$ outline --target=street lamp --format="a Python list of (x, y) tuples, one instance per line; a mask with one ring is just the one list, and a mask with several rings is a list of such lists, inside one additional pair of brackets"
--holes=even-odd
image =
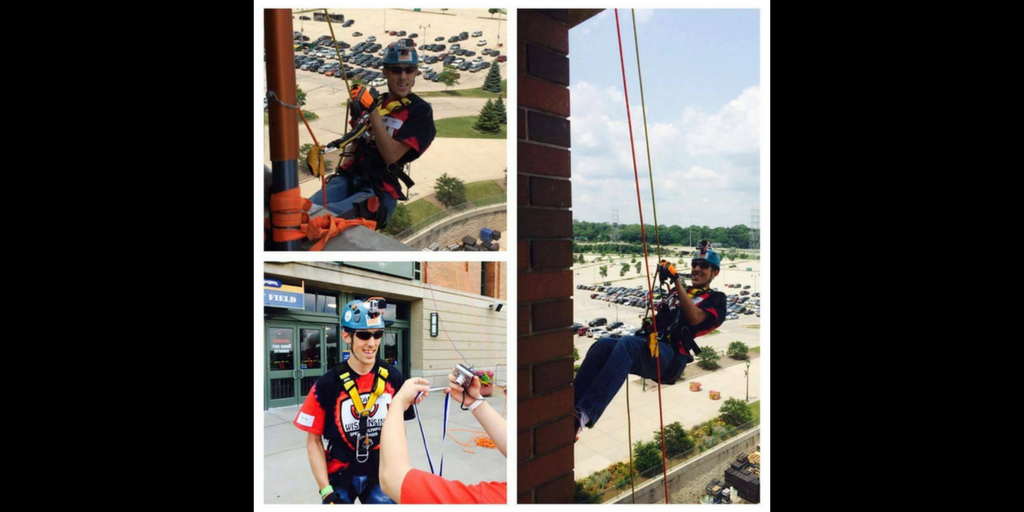
[(425, 26), (419, 26), (420, 29), (423, 29), (424, 32), (423, 37), (423, 41), (429, 42), (429, 40), (426, 29), (430, 29), (430, 25), (429, 24)]
[(749, 402), (749, 370), (751, 363), (748, 355), (748, 358), (746, 362), (746, 368), (745, 372), (746, 380), (746, 402)]

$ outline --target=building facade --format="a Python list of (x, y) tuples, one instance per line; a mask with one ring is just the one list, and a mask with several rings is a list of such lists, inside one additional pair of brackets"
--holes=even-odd
[(349, 348), (340, 335), (340, 316), (343, 306), (352, 300), (383, 296), (388, 304), (384, 319), (391, 323), (381, 341), (379, 356), (402, 370), (404, 375), (425, 377), (437, 385), (447, 384), (446, 376), (457, 363), (467, 364), (475, 369), (495, 371), (499, 384), (507, 383), (506, 338), (507, 313), (504, 263), (496, 262), (268, 262), (264, 264), (264, 337), (263, 341), (264, 409), (300, 405), (319, 376), (347, 357)]

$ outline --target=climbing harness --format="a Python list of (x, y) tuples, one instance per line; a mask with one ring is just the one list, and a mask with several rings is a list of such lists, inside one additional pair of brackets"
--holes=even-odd
[(369, 458), (372, 441), (367, 434), (368, 420), (375, 409), (375, 402), (384, 391), (388, 374), (387, 368), (380, 367), (374, 380), (375, 384), (364, 405), (358, 389), (349, 372), (345, 372), (339, 376), (345, 389), (352, 401), (356, 414), (359, 419), (359, 430), (357, 435), (356, 452), (356, 460), (360, 463), (366, 462)]

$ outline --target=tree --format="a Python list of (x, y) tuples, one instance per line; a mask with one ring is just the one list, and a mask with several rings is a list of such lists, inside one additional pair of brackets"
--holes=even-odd
[(488, 11), (491, 15), (493, 19), (494, 14), (496, 14), (500, 12), (500, 9), (494, 8), (488, 9)]
[(503, 102), (501, 97), (498, 97), (496, 102), (494, 104), (494, 110), (499, 119), (500, 124), (507, 124), (507, 114), (505, 105)]
[(466, 191), (464, 182), (458, 178), (450, 177), (446, 173), (437, 179), (434, 189), (438, 200), (446, 207), (451, 207), (462, 203), (466, 201), (465, 195)]
[(500, 132), (500, 124), (497, 116), (494, 111), (494, 105), (492, 100), (488, 99), (480, 114), (477, 121), (474, 125), (474, 129), (486, 133), (496, 133)]
[(630, 265), (627, 263), (622, 263), (622, 267), (620, 273), (620, 277), (625, 276), (625, 274), (629, 271)]
[(608, 267), (606, 266), (603, 266), (599, 267), (599, 273), (602, 278), (607, 277), (607, 273)]
[(733, 398), (725, 401), (720, 409), (721, 419), (726, 423), (733, 426), (740, 426), (752, 420), (753, 414), (747, 403), (742, 400)]
[(642, 263), (643, 262), (636, 262), (635, 264), (637, 273), (641, 273)]
[(388, 223), (385, 229), (386, 234), (396, 235), (411, 227), (411, 215), (405, 203), (400, 203)]
[(297, 103), (300, 107), (305, 105), (306, 93), (298, 86), (296, 86)]
[(714, 370), (719, 368), (718, 361), (720, 357), (714, 349), (710, 346), (701, 347), (701, 353), (697, 356), (699, 360), (698, 365), (702, 368), (708, 370)]
[(446, 87), (446, 91), (450, 87), (459, 83), (456, 77), (456, 72), (451, 69), (445, 68), (438, 76), (439, 82), (443, 83)]
[(497, 93), (501, 93), (501, 79), (499, 67), (496, 64), (491, 66), (487, 75), (482, 89), (487, 92)]
[(739, 341), (735, 341), (729, 344), (727, 355), (734, 359), (740, 360), (744, 360), (748, 358), (748, 347), (743, 343)]

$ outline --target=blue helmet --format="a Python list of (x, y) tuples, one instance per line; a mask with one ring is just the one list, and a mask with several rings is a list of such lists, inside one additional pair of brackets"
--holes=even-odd
[(418, 55), (414, 43), (410, 40), (400, 39), (389, 44), (385, 51), (383, 62), (384, 66), (395, 64), (410, 64), (414, 65), (419, 64)]
[(381, 329), (385, 327), (382, 312), (378, 311), (371, 312), (371, 305), (365, 302), (358, 300), (353, 300), (345, 306), (342, 319), (342, 327), (349, 330)]
[(721, 259), (719, 254), (715, 252), (709, 247), (707, 247), (696, 253), (690, 263), (700, 260), (704, 260), (709, 262), (715, 270), (720, 270), (720, 265)]

